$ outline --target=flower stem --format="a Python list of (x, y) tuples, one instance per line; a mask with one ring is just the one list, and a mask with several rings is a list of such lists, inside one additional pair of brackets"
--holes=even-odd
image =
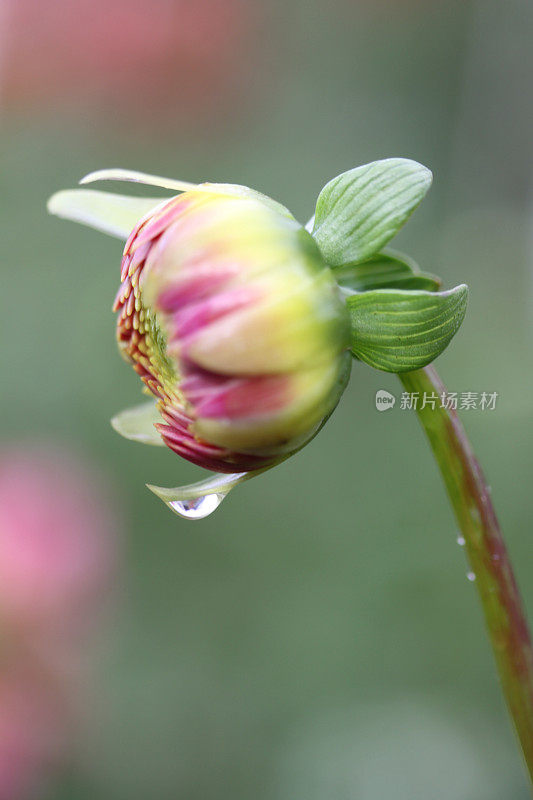
[[(530, 777), (533, 784), (533, 651), (527, 621), (509, 557), (490, 497), (490, 492), (458, 416), (453, 409), (441, 408), (440, 398), (434, 405), (418, 403), (417, 415), (426, 434), (438, 464), (465, 543), (465, 548), (479, 594), (503, 691), (520, 743)], [(440, 396), (446, 389), (432, 366), (423, 369), (398, 375), (407, 392)]]

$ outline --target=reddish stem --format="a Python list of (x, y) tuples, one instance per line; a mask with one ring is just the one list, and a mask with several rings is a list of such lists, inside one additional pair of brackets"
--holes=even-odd
[[(465, 541), (465, 548), (481, 601), (503, 691), (521, 746), (532, 783), (533, 779), (533, 650), (526, 617), (512, 567), (490, 496), (490, 491), (455, 410), (440, 407), (440, 402), (433, 409), (430, 404), (417, 408), (417, 414), (427, 436), (443, 477), (454, 511)], [(446, 390), (434, 368), (428, 367), (422, 370), (400, 374), (400, 378), (407, 392), (441, 396)]]

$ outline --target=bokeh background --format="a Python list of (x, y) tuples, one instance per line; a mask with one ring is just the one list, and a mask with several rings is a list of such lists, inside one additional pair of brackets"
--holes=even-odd
[[(138, 379), (116, 353), (111, 305), (118, 283), (121, 243), (45, 215), (45, 198), (96, 168), (117, 165), (186, 179), (244, 183), (282, 200), (305, 222), (322, 185), (332, 176), (360, 163), (387, 156), (414, 157), (434, 170), (434, 188), (396, 243), (451, 286), (465, 280), (472, 292), (463, 329), (437, 364), (450, 390), (499, 392), (496, 411), (463, 411), (463, 419), (489, 478), (527, 605), (533, 611), (533, 545), (531, 541), (533, 265), (532, 141), (533, 4), (523, 0), (170, 0), (0, 0), (1, 462), (19, 466), (2, 495), (13, 544), (20, 507), (31, 525), (47, 511), (48, 532), (74, 531), (82, 550), (70, 553), (90, 586), (81, 618), (63, 619), (60, 609), (72, 608), (72, 579), (51, 623), (55, 636), (23, 624), (0, 594), (0, 704), (13, 675), (35, 676), (0, 713), (0, 798), (32, 797), (77, 800), (384, 800), (526, 800), (529, 791), (500, 694), (480, 612), (442, 486), (413, 413), (399, 409), (378, 414), (373, 397), (381, 387), (400, 396), (398, 379), (357, 364), (338, 410), (319, 437), (297, 457), (235, 491), (210, 519), (192, 524), (172, 515), (143, 484), (177, 485), (198, 479), (200, 471), (168, 452), (129, 443), (115, 435), (107, 420), (140, 397)], [(61, 536), (48, 548), (40, 545), (44, 568), (35, 568), (31, 590), (41, 599), (63, 546)], [(95, 568), (82, 537), (102, 537), (108, 538)], [(91, 498), (72, 506), (76, 472)], [(26, 644), (15, 651), (5, 645), (14, 626)], [(39, 712), (42, 681), (49, 687), (48, 715)], [(39, 446), (27, 480), (20, 464)], [(92, 520), (81, 533), (69, 514)], [(99, 630), (87, 633), (87, 616)]]

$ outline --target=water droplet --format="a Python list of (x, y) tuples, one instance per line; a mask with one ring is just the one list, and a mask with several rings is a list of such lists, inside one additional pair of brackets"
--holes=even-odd
[(215, 511), (234, 487), (271, 468), (266, 467), (245, 473), (217, 473), (205, 480), (184, 486), (169, 488), (147, 484), (147, 487), (175, 513), (183, 518), (190, 520), (203, 519)]
[(459, 535), (456, 540), (458, 545), (462, 548), (465, 544), (465, 538), (461, 535)]
[(206, 518), (218, 508), (226, 495), (222, 493), (214, 493), (203, 495), (193, 498), (168, 502), (169, 507), (180, 516), (189, 520), (196, 520)]
[(474, 572), (470, 571), (471, 572), (468, 572), (466, 576), (468, 580), (468, 581), (472, 582), (476, 580), (476, 576)]

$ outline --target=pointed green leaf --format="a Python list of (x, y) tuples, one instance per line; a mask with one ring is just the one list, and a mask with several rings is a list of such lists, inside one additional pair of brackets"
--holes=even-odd
[(313, 234), (327, 263), (333, 268), (349, 263), (364, 261), (377, 252), (396, 234), (422, 199), (431, 185), (432, 175), (427, 168), (411, 160), (396, 158), (377, 161), (346, 172), (333, 179), (322, 190), (317, 201)]
[(361, 263), (342, 266), (335, 270), (335, 278), (341, 287), (357, 291), (367, 291), (373, 289), (386, 288), (417, 289), (431, 291), (437, 291), (441, 285), (440, 279), (428, 273), (421, 272), (415, 262), (407, 256), (402, 255), (393, 251), (387, 251), (378, 254)]
[(49, 200), (47, 206), (50, 213), (62, 218), (72, 220), (91, 227), (121, 239), (126, 240), (134, 227), (143, 216), (165, 200), (165, 198), (148, 198), (132, 197), (116, 194), (91, 190), (74, 189), (61, 191), (53, 195)]
[(125, 438), (131, 440), (145, 444), (160, 446), (164, 446), (164, 442), (154, 425), (163, 421), (154, 401), (150, 401), (139, 405), (121, 412), (111, 419), (111, 424), (115, 431)]
[(373, 367), (390, 372), (402, 372), (417, 369), (427, 365), (443, 352), (463, 321), (467, 305), (468, 289), (466, 285), (460, 285), (451, 290), (442, 292), (408, 291), (385, 289), (353, 294), (346, 301), (350, 312), (352, 328), (352, 352), (358, 358)]
[(159, 187), (180, 192), (192, 190), (211, 193), (215, 193), (259, 200), (277, 212), (294, 219), (293, 215), (286, 207), (264, 194), (248, 187), (236, 184), (208, 183), (195, 184), (180, 180), (147, 174), (131, 170), (115, 168), (112, 169), (104, 169), (93, 172), (81, 179), (80, 184), (84, 184), (108, 180), (122, 182), (130, 182)]
[(112, 168), (108, 169), (103, 169), (92, 172), (85, 176), (80, 181), (80, 185), (107, 180), (122, 182), (131, 182), (158, 187), (180, 192), (195, 189), (197, 188), (196, 184), (184, 181), (158, 176), (148, 174), (137, 171), (119, 168)]
[(174, 488), (167, 488), (147, 484), (148, 488), (157, 496), (176, 514), (186, 519), (193, 520), (203, 519), (215, 511), (230, 491), (238, 485), (260, 474), (271, 467), (244, 473), (223, 474), (218, 473), (203, 481), (196, 483)]

